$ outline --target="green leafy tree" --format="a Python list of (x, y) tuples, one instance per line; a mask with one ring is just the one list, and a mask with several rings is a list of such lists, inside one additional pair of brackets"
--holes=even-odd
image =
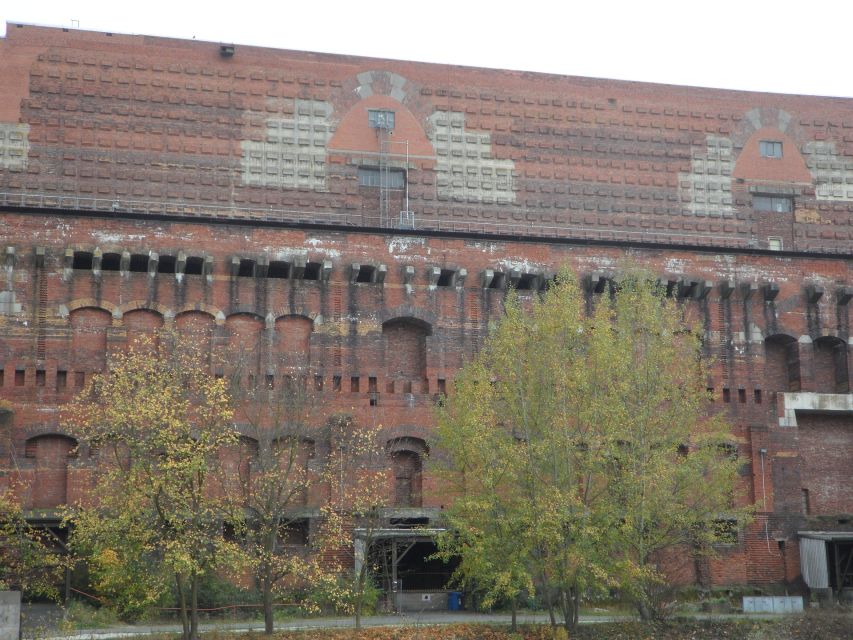
[(213, 377), (203, 341), (163, 332), (156, 341), (143, 340), (109, 359), (107, 371), (94, 377), (65, 413), (83, 442), (100, 453), (92, 494), (84, 505), (78, 505), (68, 514), (72, 529), (72, 549), (87, 559), (95, 586), (129, 617), (159, 601), (171, 584), (176, 590), (185, 640), (195, 640), (198, 635), (198, 588), (202, 576), (236, 566), (242, 557), (238, 546), (222, 534), (226, 528), (240, 528), (242, 515), (233, 511), (215, 483), (221, 450), (237, 442), (225, 380)]
[(577, 623), (581, 595), (617, 586), (633, 597), (641, 613), (651, 614), (653, 588), (666, 580), (658, 565), (664, 554), (686, 545), (691, 552), (710, 552), (715, 522), (722, 514), (742, 518), (730, 501), (736, 485), (736, 462), (718, 453), (730, 436), (726, 422), (710, 413), (699, 339), (685, 324), (682, 309), (641, 273), (619, 280), (610, 296), (597, 297), (591, 313), (573, 274), (565, 271), (541, 298), (523, 299), (512, 293), (506, 301), (506, 312), (475, 361), (462, 370), (456, 380), (456, 392), (439, 411), (439, 466), (456, 496), (448, 515), (451, 532), (440, 542), (443, 555), (460, 555), (459, 578), (486, 586), (488, 597), (511, 597), (536, 585), (556, 625), (558, 615), (568, 629)]
[(35, 596), (44, 596), (58, 601), (60, 595), (57, 586), (62, 580), (64, 570), (68, 565), (66, 556), (58, 547), (48, 532), (30, 525), (19, 501), (12, 490), (0, 490), (0, 590), (19, 590), (28, 595)]

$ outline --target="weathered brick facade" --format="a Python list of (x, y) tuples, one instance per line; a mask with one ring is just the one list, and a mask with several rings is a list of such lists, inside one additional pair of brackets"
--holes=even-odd
[[(403, 487), (421, 485), (424, 508), (441, 508), (442, 492), (418, 466), (432, 423), (432, 405), (499, 315), (508, 284), (531, 296), (564, 263), (578, 272), (590, 297), (625, 265), (642, 265), (660, 276), (704, 329), (715, 397), (732, 418), (749, 496), (758, 506), (757, 520), (709, 566), (690, 568), (685, 579), (727, 583), (796, 583), (800, 574), (797, 530), (853, 531), (853, 411), (850, 306), (853, 285), (853, 100), (710, 90), (239, 47), (229, 56), (217, 44), (11, 25), (0, 47), (0, 240), (6, 264), (0, 299), (0, 394), (14, 409), (0, 416), (0, 478), (23, 477), (32, 509), (49, 509), (82, 495), (93, 462), (60, 422), (58, 409), (105, 361), (107, 353), (160, 326), (193, 326), (210, 330), (212, 350), (239, 344), (261, 345), (255, 376), (283, 376), (295, 366), (305, 366), (328, 414), (343, 411), (382, 425)], [(404, 216), (405, 192), (369, 186), (379, 169), (404, 174), (412, 217)], [(394, 111), (392, 134), (369, 127), (368, 110)], [(781, 143), (781, 157), (767, 157), (766, 141)]]

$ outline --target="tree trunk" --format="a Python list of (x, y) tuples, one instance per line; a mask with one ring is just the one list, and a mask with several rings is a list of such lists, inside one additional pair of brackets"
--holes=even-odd
[(265, 630), (265, 634), (269, 635), (274, 632), (273, 603), (272, 590), (272, 585), (269, 577), (265, 577), (262, 581), (262, 592)]
[(514, 596), (511, 601), (511, 630), (513, 633), (517, 632), (517, 620), (518, 600), (517, 596)]
[(543, 591), (548, 612), (550, 620), (551, 627), (556, 629), (557, 624), (552, 597), (550, 589), (546, 587)]
[(198, 629), (199, 625), (198, 608), (198, 575), (193, 572), (191, 580), (190, 626), (190, 636), (189, 640), (198, 640)]
[(184, 589), (184, 584), (182, 576), (176, 573), (175, 575), (179, 606), (179, 611), (182, 627), (182, 640), (189, 640), (190, 636), (190, 628), (187, 613), (186, 595)]

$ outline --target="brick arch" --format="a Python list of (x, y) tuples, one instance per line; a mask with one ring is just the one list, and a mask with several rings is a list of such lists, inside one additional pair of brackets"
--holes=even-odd
[(261, 360), (263, 351), (263, 334), (265, 327), (265, 322), (263, 317), (253, 311), (231, 313), (226, 317), (224, 325), (227, 333), (228, 345), (225, 357), (227, 362), (248, 373), (257, 373), (260, 369)]
[(120, 317), (121, 313), (118, 306), (107, 301), (101, 300), (97, 300), (93, 298), (79, 298), (71, 301), (60, 306), (60, 316), (67, 317), (73, 312), (83, 308), (98, 308), (109, 312), (112, 317)]
[(389, 443), (399, 441), (403, 442), (413, 440), (418, 440), (424, 443), (424, 451), (429, 452), (429, 447), (428, 443), (431, 437), (431, 431), (428, 427), (421, 425), (405, 424), (383, 428), (382, 437)]
[(212, 305), (201, 302), (192, 304), (188, 304), (175, 310), (174, 315), (175, 318), (180, 315), (192, 312), (196, 312), (208, 314), (213, 318), (216, 325), (219, 326), (224, 325), (226, 316), (221, 309)]
[(32, 486), (33, 490), (30, 500), (30, 508), (37, 509), (54, 508), (67, 503), (68, 477), (68, 460), (76, 455), (77, 440), (64, 434), (44, 433), (29, 438), (25, 445), (25, 457), (33, 460), (33, 479)]
[(418, 438), (404, 437), (389, 440), (387, 444), (394, 484), (394, 507), (421, 507), (423, 503), (423, 459), (427, 452), (426, 442)]
[(408, 304), (404, 304), (393, 308), (383, 309), (380, 314), (380, 321), (383, 325), (387, 322), (392, 320), (410, 318), (429, 326), (430, 336), (432, 333), (432, 327), (437, 324), (437, 318), (435, 314), (424, 309)]
[(799, 341), (793, 335), (776, 333), (766, 337), (764, 341), (765, 349), (765, 386), (770, 391), (783, 392), (800, 391), (800, 374)]
[(813, 342), (814, 354), (814, 376), (815, 390), (819, 393), (847, 393), (850, 389), (848, 362), (848, 346), (846, 342), (838, 337), (826, 335), (818, 338)]
[[(738, 157), (732, 174), (733, 178), (757, 181), (811, 183), (813, 179), (804, 159), (800, 152), (797, 144), (789, 135), (774, 127), (761, 127), (752, 133), (746, 141)], [(760, 140), (769, 140), (783, 142), (782, 158), (765, 158), (760, 156), (759, 149)]]
[(140, 310), (146, 310), (155, 312), (165, 318), (173, 315), (173, 312), (166, 306), (156, 302), (143, 300), (134, 300), (123, 304), (116, 306), (114, 314), (117, 317), (122, 317), (127, 313)]
[[(403, 103), (388, 95), (372, 95), (357, 102), (344, 114), (327, 146), (329, 155), (339, 152), (361, 152), (378, 153), (380, 144), (375, 130), (368, 126), (368, 109), (387, 109), (395, 112), (395, 125), (391, 140), (407, 140), (410, 158), (434, 162), (436, 152), (419, 119)], [(405, 154), (405, 147), (392, 148), (392, 153)]]
[(127, 346), (138, 344), (142, 340), (147, 338), (156, 343), (158, 334), (165, 322), (163, 313), (153, 309), (143, 307), (139, 307), (126, 312), (122, 315), (122, 323), (125, 329), (126, 339)]
[(70, 357), (81, 370), (95, 371), (104, 369), (106, 365), (107, 345), (107, 329), (113, 325), (113, 314), (107, 309), (99, 306), (85, 305), (80, 304), (68, 313), (68, 321), (71, 327), (71, 334)]
[(311, 336), (314, 331), (314, 320), (307, 316), (296, 314), (287, 314), (275, 318), (274, 329), (273, 356), (277, 364), (287, 367), (307, 367), (310, 363), (310, 352)]

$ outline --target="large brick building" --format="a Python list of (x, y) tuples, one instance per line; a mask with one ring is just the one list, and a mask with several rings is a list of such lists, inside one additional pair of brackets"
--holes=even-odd
[(0, 479), (25, 478), (27, 507), (42, 517), (81, 494), (93, 460), (58, 419), (58, 407), (105, 365), (106, 352), (160, 326), (198, 326), (212, 330), (214, 348), (237, 343), (262, 345), (255, 376), (285, 376), (289, 357), (306, 364), (327, 412), (347, 411), (384, 428), (399, 518), (433, 524), (443, 498), (423, 466), (434, 402), (498, 316), (508, 285), (532, 296), (561, 264), (571, 265), (593, 297), (626, 262), (647, 266), (704, 322), (715, 400), (731, 417), (756, 520), (708, 566), (697, 566), (689, 579), (718, 584), (800, 583), (802, 559), (811, 587), (840, 587), (853, 544), (853, 396), (851, 392), (850, 309), (853, 289), (853, 100), (702, 89), (339, 56), (10, 24), (0, 49), (0, 237), (5, 268), (0, 295), (0, 395), (11, 403), (0, 432)]

